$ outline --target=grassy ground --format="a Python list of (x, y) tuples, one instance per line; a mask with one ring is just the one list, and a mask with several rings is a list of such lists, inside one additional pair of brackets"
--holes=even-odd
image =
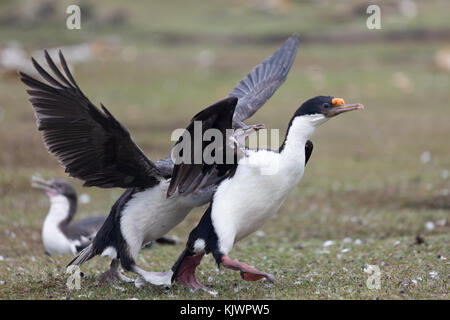
[[(219, 292), (217, 298), (260, 299), (448, 299), (449, 265), (450, 160), (448, 144), (449, 73), (436, 67), (434, 61), (437, 52), (446, 47), (442, 42), (403, 42), (356, 45), (302, 45), (287, 82), (251, 121), (284, 131), (290, 117), (304, 99), (320, 94), (342, 97), (348, 102), (364, 102), (366, 110), (337, 118), (322, 126), (313, 138), (315, 149), (302, 180), (285, 202), (277, 217), (265, 225), (262, 231), (245, 239), (232, 250), (231, 256), (275, 275), (275, 284), (243, 282), (236, 272), (216, 268), (211, 256), (206, 257), (198, 270), (199, 279)], [(255, 65), (275, 50), (278, 44), (259, 45), (207, 43), (165, 45), (152, 38), (152, 32), (174, 32), (189, 34), (261, 36), (280, 33), (321, 34), (339, 31), (365, 30), (364, 16), (344, 16), (343, 21), (333, 17), (346, 10), (311, 5), (307, 2), (291, 3), (293, 14), (268, 13), (235, 3), (228, 5), (223, 1), (205, 1), (182, 12), (158, 0), (147, 7), (141, 2), (127, 9), (128, 19), (123, 26), (105, 26), (89, 23), (78, 33), (60, 27), (58, 18), (33, 27), (13, 26), (0, 28), (0, 44), (13, 39), (32, 49), (91, 40), (98, 36), (114, 35), (120, 39), (120, 50), (101, 60), (97, 59), (77, 66), (75, 74), (79, 84), (94, 103), (103, 102), (131, 131), (136, 141), (153, 160), (165, 156), (170, 148), (170, 133), (175, 128), (184, 127), (191, 116), (202, 108), (223, 97)], [(48, 154), (35, 127), (35, 120), (23, 87), (15, 77), (4, 76), (0, 84), (0, 299), (184, 299), (203, 299), (212, 297), (204, 292), (192, 293), (176, 284), (169, 290), (149, 286), (138, 290), (131, 284), (95, 286), (95, 280), (108, 266), (107, 259), (97, 258), (82, 266), (85, 276), (80, 292), (66, 289), (65, 266), (72, 256), (50, 257), (44, 255), (40, 235), (41, 225), (48, 209), (48, 202), (44, 195), (30, 188), (30, 175), (40, 173), (46, 178), (66, 176), (55, 159)], [(406, 20), (388, 14), (383, 31), (420, 27), (428, 29), (450, 27), (445, 10), (437, 9), (445, 2), (433, 1), (427, 6), (419, 0), (419, 13), (416, 19)], [(71, 180), (80, 193), (89, 193), (92, 203), (80, 205), (78, 217), (107, 213), (121, 190), (83, 189), (79, 181)], [(157, 271), (168, 270), (184, 246), (172, 247), (157, 246), (140, 254), (138, 264), (145, 269)], [(170, 233), (184, 240), (205, 209), (200, 207)], [(379, 265), (381, 272), (381, 289), (368, 290), (364, 268), (368, 265)], [(118, 1), (113, 5), (94, 5), (98, 12), (125, 7)], [(0, 5), (0, 17), (20, 2), (6, 1)], [(204, 68), (199, 61), (206, 51), (214, 59), (210, 66)], [(123, 58), (133, 51), (132, 60)], [(424, 243), (417, 243), (418, 234)], [(330, 239), (333, 245), (323, 246)]]

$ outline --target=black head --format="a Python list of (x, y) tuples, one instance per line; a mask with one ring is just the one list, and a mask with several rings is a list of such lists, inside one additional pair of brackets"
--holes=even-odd
[(364, 109), (362, 104), (345, 104), (344, 100), (342, 99), (329, 96), (318, 96), (308, 100), (301, 105), (294, 115), (294, 118), (298, 116), (308, 115), (312, 115), (321, 114), (328, 118), (330, 118), (345, 112)]
[(65, 180), (60, 178), (57, 178), (50, 181), (47, 181), (39, 177), (33, 176), (32, 179), (32, 187), (39, 188), (45, 190), (48, 196), (50, 197), (58, 195), (63, 195), (68, 198), (72, 200), (77, 200), (77, 195), (75, 190), (71, 184)]

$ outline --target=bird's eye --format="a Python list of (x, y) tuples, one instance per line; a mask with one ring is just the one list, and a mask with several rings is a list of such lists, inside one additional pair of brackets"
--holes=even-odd
[(326, 103), (322, 106), (327, 109), (330, 108), (330, 104)]

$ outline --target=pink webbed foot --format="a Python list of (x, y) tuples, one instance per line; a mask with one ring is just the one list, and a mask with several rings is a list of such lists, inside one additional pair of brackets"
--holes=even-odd
[(260, 271), (255, 268), (248, 265), (248, 264), (237, 261), (230, 259), (227, 255), (222, 255), (221, 262), (224, 267), (237, 271), (240, 271), (241, 276), (243, 280), (250, 281), (256, 281), (265, 278), (270, 282), (274, 282), (274, 275), (270, 274)]
[(195, 271), (201, 260), (205, 252), (201, 252), (192, 256), (186, 256), (183, 260), (180, 265), (177, 273), (176, 280), (182, 285), (186, 287), (195, 291), (200, 289), (205, 290), (207, 288), (197, 281), (195, 274)]

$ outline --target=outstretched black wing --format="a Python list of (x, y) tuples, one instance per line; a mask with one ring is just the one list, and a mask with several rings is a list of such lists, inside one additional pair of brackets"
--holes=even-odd
[(53, 77), (46, 71), (32, 58), (33, 65), (39, 73), (49, 84), (43, 83), (20, 71), (21, 81), (32, 89), (27, 90), (36, 116), (38, 129), (43, 131), (43, 139), (49, 151), (55, 156), (70, 175), (85, 181), (84, 186), (96, 186), (105, 188), (118, 187), (124, 188), (135, 187), (150, 187), (158, 183), (160, 176), (159, 170), (144, 154), (132, 139), (127, 129), (101, 104), (101, 110), (91, 103), (79, 88), (70, 72), (63, 55), (59, 51), (59, 56), (64, 75), (57, 67), (46, 50), (45, 55), (48, 64), (54, 75)]
[[(181, 146), (189, 146), (189, 148), (181, 151), (191, 153), (187, 156), (182, 154), (178, 155), (174, 155), (176, 161), (172, 174), (172, 178), (168, 189), (167, 196), (171, 196), (177, 189), (180, 194), (188, 194), (196, 190), (216, 182), (227, 176), (236, 165), (236, 161), (227, 164), (227, 153), (232, 152), (233, 160), (235, 155), (233, 150), (227, 150), (229, 145), (227, 140), (228, 136), (226, 130), (232, 128), (232, 119), (238, 99), (235, 97), (229, 97), (206, 108), (193, 117), (192, 121), (186, 129), (185, 134), (181, 136), (174, 147), (174, 150)], [(221, 163), (213, 162), (210, 165), (205, 162), (203, 157), (206, 147), (215, 141), (203, 141), (202, 137), (207, 129), (215, 129), (220, 130), (222, 151)], [(194, 132), (195, 121), (201, 124), (201, 135), (196, 136)], [(189, 161), (182, 162), (177, 160), (181, 156)]]
[(239, 123), (251, 117), (274, 93), (284, 82), (295, 58), (299, 44), (299, 35), (293, 35), (286, 40), (283, 46), (278, 49), (274, 54), (266, 59), (252, 70), (247, 76), (242, 79), (229, 95), (229, 97), (233, 96), (239, 99), (233, 119), (234, 123), (234, 127), (239, 127)]

